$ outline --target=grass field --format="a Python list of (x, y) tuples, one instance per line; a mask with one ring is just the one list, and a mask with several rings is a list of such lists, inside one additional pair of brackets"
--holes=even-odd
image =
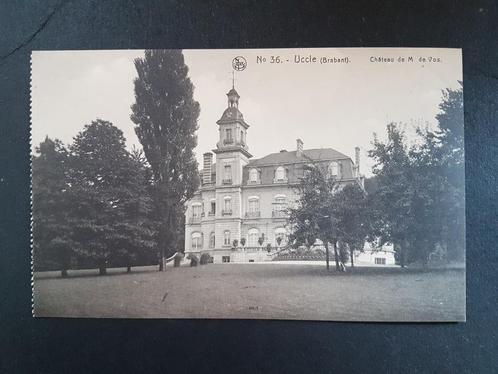
[(70, 277), (65, 279), (56, 277), (57, 273), (41, 273), (35, 275), (34, 299), (36, 316), (90, 317), (173, 318), (251, 318), (374, 321), (460, 321), (465, 319), (465, 271), (440, 269), (426, 271), (395, 268), (358, 268), (352, 273), (337, 273), (332, 270), (329, 274), (322, 266), (281, 264), (210, 264), (197, 267), (168, 268), (166, 272), (158, 272), (156, 267), (134, 269), (131, 274), (124, 273), (122, 269), (111, 270), (108, 276), (97, 276), (95, 271), (70, 272)]

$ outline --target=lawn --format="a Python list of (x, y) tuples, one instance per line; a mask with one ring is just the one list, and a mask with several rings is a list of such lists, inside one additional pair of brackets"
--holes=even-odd
[(123, 269), (111, 270), (108, 276), (97, 276), (95, 271), (70, 272), (70, 277), (65, 279), (55, 277), (56, 273), (40, 273), (35, 275), (34, 299), (36, 316), (92, 317), (171, 318), (251, 318), (374, 321), (460, 321), (465, 319), (465, 271), (444, 269), (422, 270), (394, 268), (357, 268), (354, 272), (338, 273), (332, 270), (329, 274), (322, 266), (283, 264), (212, 264), (196, 267), (169, 268), (164, 272), (158, 272), (157, 267), (137, 268), (130, 274), (124, 273)]

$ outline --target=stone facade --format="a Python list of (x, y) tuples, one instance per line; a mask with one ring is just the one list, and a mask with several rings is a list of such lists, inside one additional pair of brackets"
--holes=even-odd
[(303, 148), (303, 142), (298, 138), (295, 151), (282, 151), (268, 155), (259, 159), (252, 159), (246, 141), (248, 126), (238, 108), (240, 97), (233, 87), (227, 95), (229, 105), (217, 123), (219, 127), (219, 139), (213, 152), (217, 160), (213, 164), (213, 154), (209, 152), (205, 153), (201, 177), (202, 185), (186, 206), (185, 254), (209, 252), (216, 262), (255, 262), (271, 260), (271, 254), (267, 249), (269, 245), (273, 251), (286, 245), (289, 231), (285, 209), (294, 204), (298, 197), (296, 187), (304, 173), (304, 166), (311, 161), (324, 163), (341, 183), (364, 183), (359, 173), (359, 149), (356, 149), (356, 164), (347, 156), (330, 148), (307, 150)]

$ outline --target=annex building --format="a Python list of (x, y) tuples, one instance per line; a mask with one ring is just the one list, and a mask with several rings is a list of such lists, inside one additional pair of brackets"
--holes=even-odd
[(297, 200), (295, 188), (304, 172), (303, 166), (312, 161), (326, 163), (330, 172), (342, 183), (364, 183), (359, 170), (359, 148), (355, 149), (355, 163), (347, 156), (331, 148), (317, 149), (304, 149), (302, 140), (297, 139), (295, 150), (276, 152), (255, 160), (249, 151), (247, 136), (249, 126), (239, 109), (239, 95), (233, 87), (228, 93), (228, 106), (217, 123), (219, 128), (219, 139), (214, 150), (203, 154), (203, 168), (201, 172), (201, 187), (187, 204), (185, 234), (185, 254), (207, 252), (213, 257), (215, 263), (228, 262), (255, 262), (271, 260), (272, 252), (287, 245), (288, 231), (286, 208)]

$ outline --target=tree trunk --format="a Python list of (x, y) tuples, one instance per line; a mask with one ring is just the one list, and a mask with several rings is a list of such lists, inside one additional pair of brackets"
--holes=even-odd
[(99, 275), (105, 275), (107, 274), (105, 264), (104, 266), (100, 266), (99, 269)]
[(404, 268), (405, 266), (405, 257), (406, 243), (402, 243), (404, 244), (397, 244), (399, 245), (400, 253), (400, 262), (401, 268)]
[(335, 241), (333, 242), (334, 246), (334, 254), (335, 258), (336, 270), (338, 271), (340, 270), (339, 261), (339, 256), (337, 246), (337, 241)]
[(160, 243), (161, 247), (159, 255), (159, 271), (164, 271), (164, 263), (165, 257), (164, 252), (164, 248)]
[(350, 248), (350, 256), (351, 264), (351, 268), (354, 268), (354, 252), (353, 248)]
[(66, 268), (65, 268), (61, 270), (61, 277), (64, 278), (68, 277), (68, 272)]
[(329, 249), (328, 242), (325, 242), (326, 256), (326, 268), (328, 272), (329, 270)]

